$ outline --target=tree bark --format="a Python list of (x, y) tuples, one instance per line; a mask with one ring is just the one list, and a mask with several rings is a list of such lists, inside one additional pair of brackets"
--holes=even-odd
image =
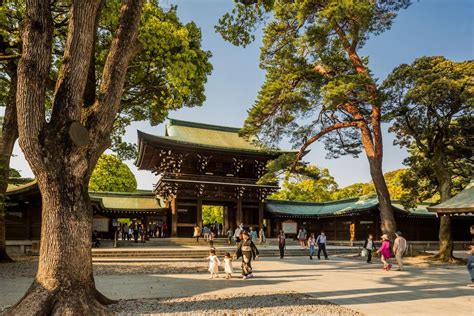
[(7, 66), (7, 71), (11, 79), (10, 83), (9, 92), (4, 118), (4, 122), (0, 134), (0, 262), (11, 262), (12, 260), (8, 255), (6, 251), (6, 237), (5, 214), (6, 206), (5, 204), (6, 192), (8, 184), (10, 160), (13, 150), (14, 145), (18, 137), (18, 133), (16, 111), (16, 86), (17, 82), (16, 67), (16, 61), (11, 61)]
[[(14, 306), (8, 310), (8, 314), (17, 315), (39, 314), (44, 315), (102, 315), (110, 313), (103, 304), (109, 302), (96, 289), (93, 276), (91, 249), (91, 235), (93, 214), (87, 190), (87, 183), (88, 177), (78, 173), (68, 171), (61, 168), (62, 173), (44, 174), (36, 178), (42, 195), (42, 233), (38, 271), (35, 280), (23, 298)], [(77, 157), (68, 157), (69, 162), (83, 159)], [(51, 181), (54, 176), (55, 181)]]
[[(451, 219), (450, 215), (440, 215), (439, 242), (439, 251), (436, 257), (442, 261), (447, 262), (454, 262), (455, 260), (453, 253), (453, 242), (451, 232)], [(451, 197), (451, 175), (448, 168), (443, 161), (443, 154), (439, 153), (434, 153), (434, 162), (435, 174), (438, 184), (438, 191), (440, 194), (440, 203), (449, 200)]]
[(392, 241), (395, 238), (396, 224), (391, 204), (390, 195), (383, 175), (382, 166), (382, 159), (374, 157), (368, 157), (371, 175), (379, 202), (380, 215), (381, 219), (381, 227), (382, 233), (387, 234)]
[[(53, 108), (49, 122), (45, 121), (45, 94), (51, 60), (51, 51), (53, 36), (53, 26), (49, 0), (27, 0), (27, 17), (22, 37), (23, 53), (18, 66), (17, 105), (19, 143), (37, 180), (42, 197), (42, 222), (39, 265), (35, 280), (23, 298), (14, 306), (7, 311), (7, 315), (103, 315), (111, 313), (104, 305), (112, 302), (97, 291), (93, 280), (91, 247), (92, 221), (93, 216), (88, 194), (88, 182), (99, 157), (110, 142), (110, 135), (113, 122), (118, 112), (127, 68), (136, 41), (143, 0), (123, 0), (121, 10), (119, 26), (111, 45), (104, 70), (98, 100), (89, 108), (84, 108), (84, 95), (93, 48), (93, 40), (96, 29), (96, 17), (101, 1), (91, 0), (73, 0), (70, 12), (68, 33), (63, 60), (56, 84)], [(68, 136), (71, 124), (81, 122), (89, 132), (90, 142), (77, 144)]]

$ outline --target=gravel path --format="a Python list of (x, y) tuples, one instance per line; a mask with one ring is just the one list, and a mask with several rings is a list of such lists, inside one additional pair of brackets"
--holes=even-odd
[(246, 294), (218, 295), (199, 295), (188, 297), (165, 299), (147, 299), (123, 300), (109, 307), (118, 315), (233, 315), (325, 315), (329, 316), (336, 315), (341, 316), (364, 315), (357, 312), (316, 298), (293, 292), (280, 292), (278, 293), (259, 293), (258, 295)]
[[(188, 273), (207, 272), (207, 262), (203, 260), (204, 261), (191, 261), (181, 262), (177, 261), (169, 262), (153, 262), (107, 263), (94, 263), (94, 275), (105, 275), (128, 274), (171, 274)], [(4, 263), (0, 264), (0, 279), (9, 279), (19, 277), (34, 277), (38, 267), (38, 263), (36, 258), (27, 258), (15, 258), (16, 261), (12, 263)]]

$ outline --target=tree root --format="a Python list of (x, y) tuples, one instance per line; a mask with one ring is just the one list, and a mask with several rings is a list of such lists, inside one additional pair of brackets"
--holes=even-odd
[(459, 263), (461, 260), (457, 258), (456, 258), (452, 255), (448, 255), (438, 252), (440, 253), (438, 253), (432, 257), (435, 260), (444, 262), (449, 263)]
[(98, 292), (95, 288), (88, 286), (73, 285), (67, 286), (59, 286), (53, 290), (47, 289), (35, 280), (22, 299), (15, 305), (6, 310), (4, 316), (23, 315), (83, 315), (113, 315), (113, 313), (105, 306), (103, 302), (114, 302)]
[(5, 263), (14, 262), (14, 260), (9, 257), (5, 249), (1, 248), (3, 249), (0, 249), (0, 263)]

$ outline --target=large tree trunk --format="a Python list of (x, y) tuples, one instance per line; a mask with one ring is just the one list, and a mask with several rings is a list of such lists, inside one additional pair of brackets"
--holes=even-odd
[(96, 29), (95, 23), (100, 1), (92, 0), (72, 0), (68, 32), (63, 60), (56, 84), (53, 107), (48, 121), (45, 114), (46, 87), (50, 69), (53, 32), (52, 14), (49, 0), (26, 0), (27, 16), (22, 37), (23, 51), (18, 67), (17, 104), (19, 143), (36, 177), (42, 197), (42, 224), (39, 266), (35, 280), (23, 298), (6, 313), (16, 315), (101, 315), (110, 313), (104, 305), (111, 302), (96, 290), (93, 277), (91, 253), (92, 211), (88, 195), (88, 181), (99, 157), (109, 144), (112, 126), (118, 112), (128, 63), (135, 46), (143, 1), (137, 0), (123, 0), (118, 28), (114, 36), (104, 67), (98, 96), (94, 104), (88, 107), (84, 107), (84, 95)]
[[(453, 254), (453, 242), (451, 232), (451, 217), (448, 215), (440, 215), (439, 242), (439, 252), (435, 257), (445, 262), (451, 262), (455, 261)], [(434, 164), (435, 174), (438, 184), (438, 191), (440, 194), (440, 203), (449, 200), (451, 197), (451, 175), (448, 168), (444, 163), (442, 154), (434, 154)]]
[(7, 72), (11, 79), (9, 90), (9, 94), (5, 110), (3, 126), (0, 127), (1, 131), (0, 132), (0, 262), (11, 262), (12, 260), (8, 255), (6, 251), (6, 237), (5, 214), (6, 205), (5, 204), (6, 192), (8, 184), (10, 160), (13, 151), (14, 145), (18, 137), (18, 132), (16, 110), (16, 86), (17, 82), (16, 67), (16, 61), (10, 61), (7, 66)]
[(391, 204), (390, 195), (383, 175), (382, 166), (382, 162), (380, 158), (369, 157), (368, 160), (369, 160), (370, 172), (374, 185), (378, 199), (379, 203), (380, 214), (381, 220), (381, 228), (382, 232), (389, 235), (390, 239), (394, 240), (396, 229), (396, 224)]
[[(13, 315), (27, 315), (31, 314), (52, 315), (101, 315), (110, 313), (103, 304), (111, 302), (105, 298), (96, 290), (93, 275), (91, 248), (91, 236), (93, 215), (87, 191), (87, 183), (83, 183), (88, 177), (62, 169), (54, 174), (43, 175), (37, 178), (42, 195), (42, 220), (39, 266), (35, 280), (21, 301), (7, 312)], [(83, 160), (79, 157), (68, 157), (73, 161)]]

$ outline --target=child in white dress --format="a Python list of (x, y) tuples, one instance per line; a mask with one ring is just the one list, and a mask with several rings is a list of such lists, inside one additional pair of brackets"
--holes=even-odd
[(224, 262), (224, 269), (226, 274), (225, 278), (227, 279), (231, 279), (232, 277), (233, 270), (232, 265), (232, 259), (230, 254), (228, 252), (225, 253)]
[(212, 279), (214, 276), (215, 275), (217, 279), (218, 277), (218, 268), (221, 263), (217, 256), (216, 255), (215, 249), (212, 249), (211, 248), (209, 257), (207, 258), (209, 261), (209, 271), (211, 274), (210, 278), (208, 279)]

